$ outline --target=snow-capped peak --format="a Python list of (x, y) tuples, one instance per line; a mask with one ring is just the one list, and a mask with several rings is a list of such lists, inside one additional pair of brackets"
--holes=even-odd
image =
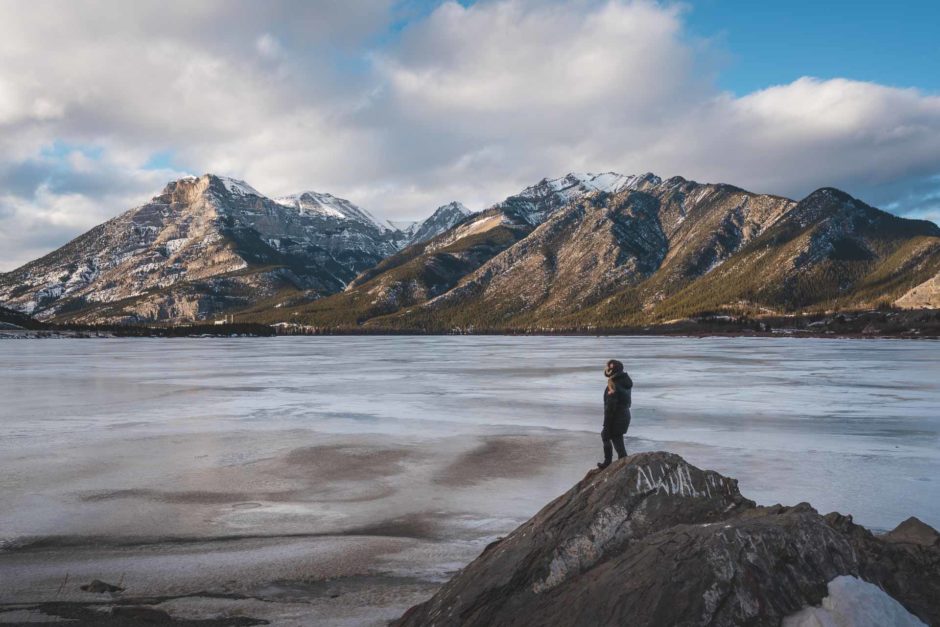
[(595, 173), (586, 173), (572, 172), (562, 177), (553, 179), (545, 178), (535, 185), (526, 188), (516, 195), (496, 206), (500, 206), (507, 202), (513, 207), (513, 211), (526, 222), (532, 225), (541, 224), (553, 211), (586, 195), (600, 192), (615, 193), (630, 189), (640, 189), (661, 184), (661, 179), (651, 173), (627, 176), (613, 172)]
[(265, 196), (259, 192), (242, 180), (224, 176), (212, 175), (207, 176), (213, 176), (222, 182), (228, 192), (233, 195), (242, 196), (252, 195), (263, 198)]
[(441, 206), (435, 211), (435, 214), (444, 212), (453, 213), (458, 213), (465, 217), (470, 215), (473, 212), (467, 208), (464, 204), (458, 201), (453, 201)]
[(405, 231), (409, 238), (409, 243), (420, 243), (433, 238), (454, 226), (472, 213), (468, 208), (458, 201), (453, 201), (439, 207), (426, 219), (413, 225), (410, 229)]
[(660, 183), (661, 179), (651, 173), (639, 175), (623, 175), (615, 172), (595, 173), (580, 173), (572, 172), (563, 177), (544, 181), (551, 189), (568, 197), (586, 193), (597, 192), (615, 193), (627, 189), (635, 189), (645, 182), (656, 185)]
[(301, 212), (312, 213), (318, 213), (322, 215), (345, 220), (351, 220), (372, 226), (382, 231), (389, 231), (390, 227), (380, 222), (366, 210), (345, 199), (336, 197), (331, 194), (312, 191), (302, 192), (302, 193), (284, 196), (275, 199), (275, 202), (284, 206), (295, 208)]

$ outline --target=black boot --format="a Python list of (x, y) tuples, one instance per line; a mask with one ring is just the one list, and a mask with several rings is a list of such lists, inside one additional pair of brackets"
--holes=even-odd
[(611, 463), (611, 461), (609, 460), (604, 460), (606, 461), (597, 463), (597, 467), (602, 470), (607, 468)]

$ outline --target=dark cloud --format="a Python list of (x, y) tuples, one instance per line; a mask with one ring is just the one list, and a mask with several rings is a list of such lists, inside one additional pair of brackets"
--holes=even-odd
[[(35, 160), (27, 160), (22, 162), (5, 164), (0, 171), (0, 189), (8, 194), (22, 198), (32, 197), (40, 186), (49, 179), (51, 172), (48, 164)], [(0, 206), (0, 218), (11, 213), (3, 214), (2, 206)]]

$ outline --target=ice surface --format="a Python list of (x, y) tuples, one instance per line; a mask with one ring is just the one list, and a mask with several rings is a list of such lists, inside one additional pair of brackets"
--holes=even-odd
[[(940, 483), (935, 478), (940, 452), (940, 368), (934, 343), (917, 341), (805, 340), (786, 338), (698, 339), (666, 338), (334, 337), (319, 338), (63, 341), (0, 344), (0, 357), (8, 367), (0, 385), (0, 476), (19, 475), (28, 456), (56, 451), (56, 463), (102, 462), (97, 450), (105, 445), (120, 454), (118, 443), (146, 436), (171, 437), (178, 434), (282, 434), (298, 429), (324, 434), (369, 434), (402, 438), (420, 444), (434, 438), (501, 431), (594, 434), (599, 430), (603, 362), (610, 357), (622, 358), (635, 382), (633, 420), (629, 435), (634, 449), (677, 449), (693, 463), (740, 478), (743, 493), (764, 503), (809, 501), (822, 510), (851, 513), (863, 524), (887, 530), (912, 515), (940, 527)], [(27, 480), (0, 484), (0, 497), (7, 502), (33, 487)], [(15, 508), (25, 530), (33, 528), (28, 507)], [(569, 474), (572, 484), (591, 459), (586, 459)], [(252, 439), (246, 438), (240, 456), (253, 455)], [(0, 523), (9, 522), (11, 508), (3, 508)], [(126, 483), (138, 482), (132, 471)]]
[(901, 604), (877, 586), (852, 576), (838, 576), (828, 584), (829, 595), (823, 599), (821, 607), (809, 607), (784, 619), (782, 627), (927, 627), (924, 623), (905, 609)]

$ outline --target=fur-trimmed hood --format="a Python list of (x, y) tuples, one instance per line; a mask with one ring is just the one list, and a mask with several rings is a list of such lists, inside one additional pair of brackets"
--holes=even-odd
[(608, 388), (611, 392), (615, 391), (617, 387), (630, 389), (634, 386), (632, 380), (626, 372), (620, 371), (608, 377)]

